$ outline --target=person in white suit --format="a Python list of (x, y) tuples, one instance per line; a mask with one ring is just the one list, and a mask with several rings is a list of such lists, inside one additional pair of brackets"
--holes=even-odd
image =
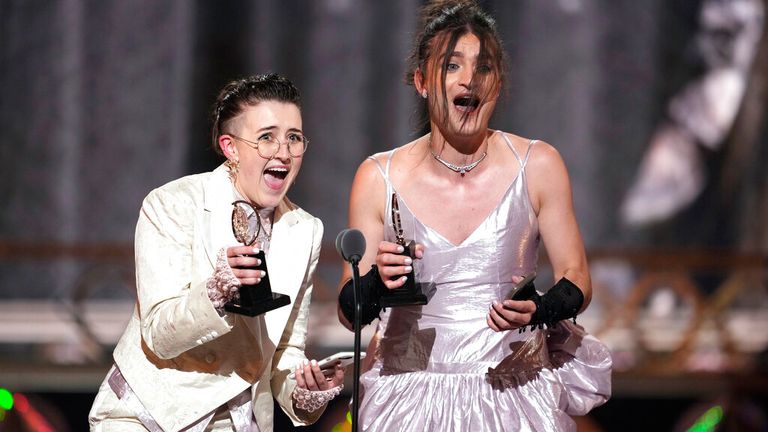
[[(321, 221), (290, 202), (285, 195), (299, 171), (308, 140), (303, 136), (299, 92), (291, 82), (277, 74), (259, 75), (233, 81), (223, 88), (213, 109), (213, 146), (227, 161), (213, 171), (179, 178), (151, 192), (144, 200), (137, 225), (135, 242), (137, 297), (136, 309), (114, 352), (114, 364), (100, 388), (89, 415), (90, 431), (273, 431), (273, 396), (295, 425), (307, 425), (317, 420), (330, 399), (339, 394), (345, 371), (338, 364), (330, 377), (325, 377), (315, 361), (308, 361), (304, 353), (313, 276), (319, 257), (323, 228)], [(226, 312), (223, 304), (237, 298), (240, 285), (258, 283), (268, 272), (272, 290), (290, 296), (291, 304), (254, 317)], [(238, 244), (231, 226), (232, 203), (238, 200), (249, 202), (257, 212), (262, 226), (255, 247)], [(266, 252), (267, 272), (257, 269), (259, 247)]]

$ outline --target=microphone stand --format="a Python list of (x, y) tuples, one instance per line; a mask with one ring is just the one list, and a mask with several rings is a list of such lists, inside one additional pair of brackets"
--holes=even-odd
[(361, 343), (362, 295), (361, 291), (359, 269), (358, 267), (365, 250), (365, 239), (363, 235), (359, 230), (351, 229), (346, 229), (339, 233), (336, 240), (336, 246), (337, 250), (344, 260), (351, 264), (353, 273), (352, 278), (353, 287), (354, 317), (353, 321), (354, 333), (354, 353), (352, 409), (351, 423), (353, 432), (357, 432), (358, 428), (359, 400), (359, 381), (360, 377)]
[(360, 283), (359, 270), (358, 266), (359, 258), (353, 257), (350, 261), (353, 273), (353, 289), (355, 309), (354, 320), (354, 349), (353, 372), (352, 412), (352, 432), (357, 432), (359, 405), (359, 390), (360, 368), (361, 346), (361, 305), (362, 297)]

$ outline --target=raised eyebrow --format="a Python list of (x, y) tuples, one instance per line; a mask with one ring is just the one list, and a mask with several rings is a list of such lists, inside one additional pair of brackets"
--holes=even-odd
[(260, 133), (264, 131), (273, 131), (278, 128), (276, 127), (278, 126), (271, 125), (273, 126), (268, 126), (260, 128), (257, 131), (257, 133)]
[[(273, 126), (268, 126), (257, 129), (257, 133), (261, 133), (267, 131), (272, 132), (279, 128), (277, 127), (279, 126), (271, 125)], [(303, 133), (300, 129), (296, 128), (289, 128), (286, 132), (286, 133), (297, 132), (301, 134), (303, 134)]]

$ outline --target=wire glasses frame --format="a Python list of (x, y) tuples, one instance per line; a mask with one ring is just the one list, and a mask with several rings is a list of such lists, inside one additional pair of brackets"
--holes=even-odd
[(309, 143), (309, 139), (302, 134), (296, 133), (292, 133), (286, 142), (282, 142), (273, 136), (259, 138), (259, 141), (251, 141), (230, 133), (226, 133), (231, 137), (245, 143), (256, 150), (261, 157), (268, 159), (274, 158), (282, 145), (286, 146), (291, 157), (300, 157), (305, 153)]

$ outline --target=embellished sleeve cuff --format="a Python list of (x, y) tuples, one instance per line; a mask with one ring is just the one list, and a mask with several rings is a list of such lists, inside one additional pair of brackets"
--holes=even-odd
[(218, 311), (222, 311), (226, 303), (236, 298), (239, 292), (240, 282), (235, 276), (228, 262), (226, 255), (226, 251), (223, 247), (218, 254), (215, 268), (213, 276), (207, 280), (206, 284), (208, 296), (214, 306)]
[(323, 390), (313, 391), (303, 388), (297, 386), (292, 393), (292, 398), (297, 408), (311, 413), (319, 409), (325, 405), (339, 394), (343, 388), (343, 384), (328, 390)]

